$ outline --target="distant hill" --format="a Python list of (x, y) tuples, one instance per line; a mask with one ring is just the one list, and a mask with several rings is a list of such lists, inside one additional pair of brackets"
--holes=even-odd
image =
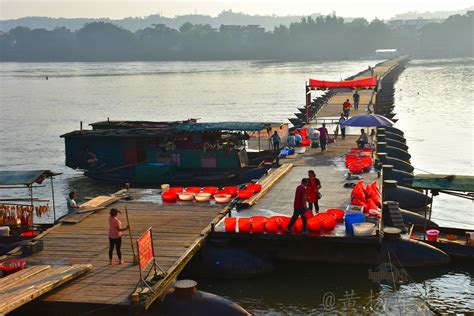
[[(145, 17), (130, 17), (122, 19), (94, 18), (60, 18), (38, 17), (27, 17), (0, 21), (0, 31), (6, 32), (18, 26), (27, 27), (31, 29), (43, 28), (48, 30), (52, 30), (58, 27), (64, 27), (73, 31), (82, 28), (86, 23), (97, 22), (109, 22), (134, 32), (140, 29), (143, 29), (153, 24), (164, 24), (169, 27), (177, 29), (186, 22), (194, 24), (208, 24), (217, 29), (221, 24), (230, 25), (259, 25), (267, 30), (273, 30), (275, 26), (282, 24), (287, 26), (294, 22), (300, 22), (303, 16), (276, 16), (250, 15), (242, 13), (237, 13), (229, 10), (221, 12), (218, 16), (214, 17), (207, 15), (187, 15), (177, 16), (173, 18), (165, 17), (158, 14)], [(310, 15), (315, 18), (321, 14), (314, 13)], [(352, 19), (346, 18), (347, 21)]]
[(415, 19), (419, 18), (428, 19), (445, 19), (452, 15), (460, 14), (462, 15), (466, 14), (467, 11), (471, 11), (474, 10), (474, 6), (471, 6), (471, 7), (460, 10), (454, 11), (446, 11), (424, 12), (418, 12), (414, 11), (401, 14), (398, 14), (393, 17), (393, 19), (402, 20)]

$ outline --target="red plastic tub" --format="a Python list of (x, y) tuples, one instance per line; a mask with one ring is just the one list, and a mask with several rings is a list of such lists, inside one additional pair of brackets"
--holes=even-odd
[(21, 236), (26, 237), (34, 237), (38, 234), (37, 233), (36, 231), (29, 231), (21, 233)]
[(199, 187), (186, 187), (185, 192), (190, 193), (199, 193), (201, 192), (201, 188)]
[(248, 185), (247, 186), (247, 190), (249, 190), (253, 192), (253, 193), (257, 193), (261, 191), (262, 187), (262, 185), (260, 184), (250, 184)]
[(218, 190), (218, 188), (214, 186), (210, 186), (208, 187), (204, 187), (202, 191), (205, 193), (210, 193), (208, 194), (214, 195)]
[(230, 232), (234, 233), (236, 231), (237, 219), (238, 218), (225, 218), (224, 225), (225, 223), (225, 232)]
[(307, 147), (307, 146), (311, 146), (311, 140), (307, 139), (303, 139), (301, 143), (301, 145)]
[(354, 163), (349, 166), (349, 171), (354, 174), (358, 174), (362, 173), (363, 169), (363, 167), (362, 165), (358, 163)]
[(2, 263), (0, 263), (0, 270), (2, 271), (2, 275), (5, 276), (12, 274), (21, 270), (26, 266), (26, 261), (19, 259), (15, 259), (17, 260), (9, 260)]
[(163, 201), (169, 202), (176, 201), (178, 196), (179, 195), (175, 192), (172, 191), (162, 192), (162, 197)]
[(239, 190), (237, 193), (238, 197), (241, 199), (248, 199), (252, 197), (253, 193), (251, 190)]
[(221, 189), (227, 193), (227, 194), (231, 194), (233, 198), (234, 197), (236, 196), (239, 189), (237, 188), (239, 187), (233, 186), (228, 186)]
[(280, 228), (280, 224), (279, 219), (278, 217), (270, 217), (272, 218), (268, 218), (266, 223), (265, 225), (265, 229), (267, 233), (278, 233)]
[(345, 212), (344, 210), (338, 209), (329, 209), (326, 211), (329, 215), (330, 214), (334, 215), (336, 220), (342, 220), (344, 218)]
[(239, 233), (246, 233), (250, 232), (251, 226), (250, 218), (239, 218), (238, 221), (238, 225)]
[(173, 192), (180, 193), (184, 191), (184, 188), (182, 187), (170, 187), (167, 192)]
[(267, 218), (262, 216), (252, 216), (250, 222), (251, 220), (251, 232), (254, 233), (263, 233), (265, 229), (266, 221), (267, 223)]
[(317, 217), (313, 217), (309, 219), (308, 219), (307, 223), (308, 227), (308, 231), (309, 230), (312, 232), (319, 231), (321, 228), (321, 220)]
[(336, 220), (333, 218), (329, 218), (329, 217), (322, 220), (322, 227), (326, 230), (331, 230), (335, 228), (336, 224)]

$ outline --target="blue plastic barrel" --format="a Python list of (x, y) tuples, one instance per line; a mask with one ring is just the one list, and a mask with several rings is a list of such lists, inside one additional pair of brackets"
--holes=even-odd
[(360, 213), (356, 213), (352, 214), (346, 214), (345, 218), (345, 222), (346, 232), (349, 234), (353, 235), (353, 228), (352, 224), (356, 223), (360, 223), (365, 222), (365, 215)]

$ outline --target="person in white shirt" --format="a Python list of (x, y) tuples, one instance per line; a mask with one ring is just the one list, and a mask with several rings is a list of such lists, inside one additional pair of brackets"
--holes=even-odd
[(76, 196), (76, 192), (75, 191), (71, 191), (69, 194), (69, 196), (67, 199), (67, 204), (68, 214), (70, 214), (74, 212), (75, 210), (79, 208), (75, 200)]
[(358, 141), (356, 141), (359, 148), (364, 148), (366, 144), (370, 143), (369, 142), (368, 135), (366, 134), (364, 129), (361, 129), (361, 134), (357, 140)]
[(345, 135), (346, 135), (345, 125), (342, 124), (346, 121), (345, 115), (344, 117), (344, 113), (341, 113), (339, 120), (339, 125), (341, 132), (342, 139), (345, 139)]

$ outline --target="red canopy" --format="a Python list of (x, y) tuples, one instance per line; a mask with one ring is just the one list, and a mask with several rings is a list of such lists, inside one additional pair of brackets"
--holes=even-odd
[(369, 77), (356, 80), (340, 81), (329, 81), (310, 79), (309, 82), (309, 88), (314, 89), (323, 89), (346, 88), (357, 89), (370, 88), (374, 88), (377, 84), (377, 80), (375, 76)]

